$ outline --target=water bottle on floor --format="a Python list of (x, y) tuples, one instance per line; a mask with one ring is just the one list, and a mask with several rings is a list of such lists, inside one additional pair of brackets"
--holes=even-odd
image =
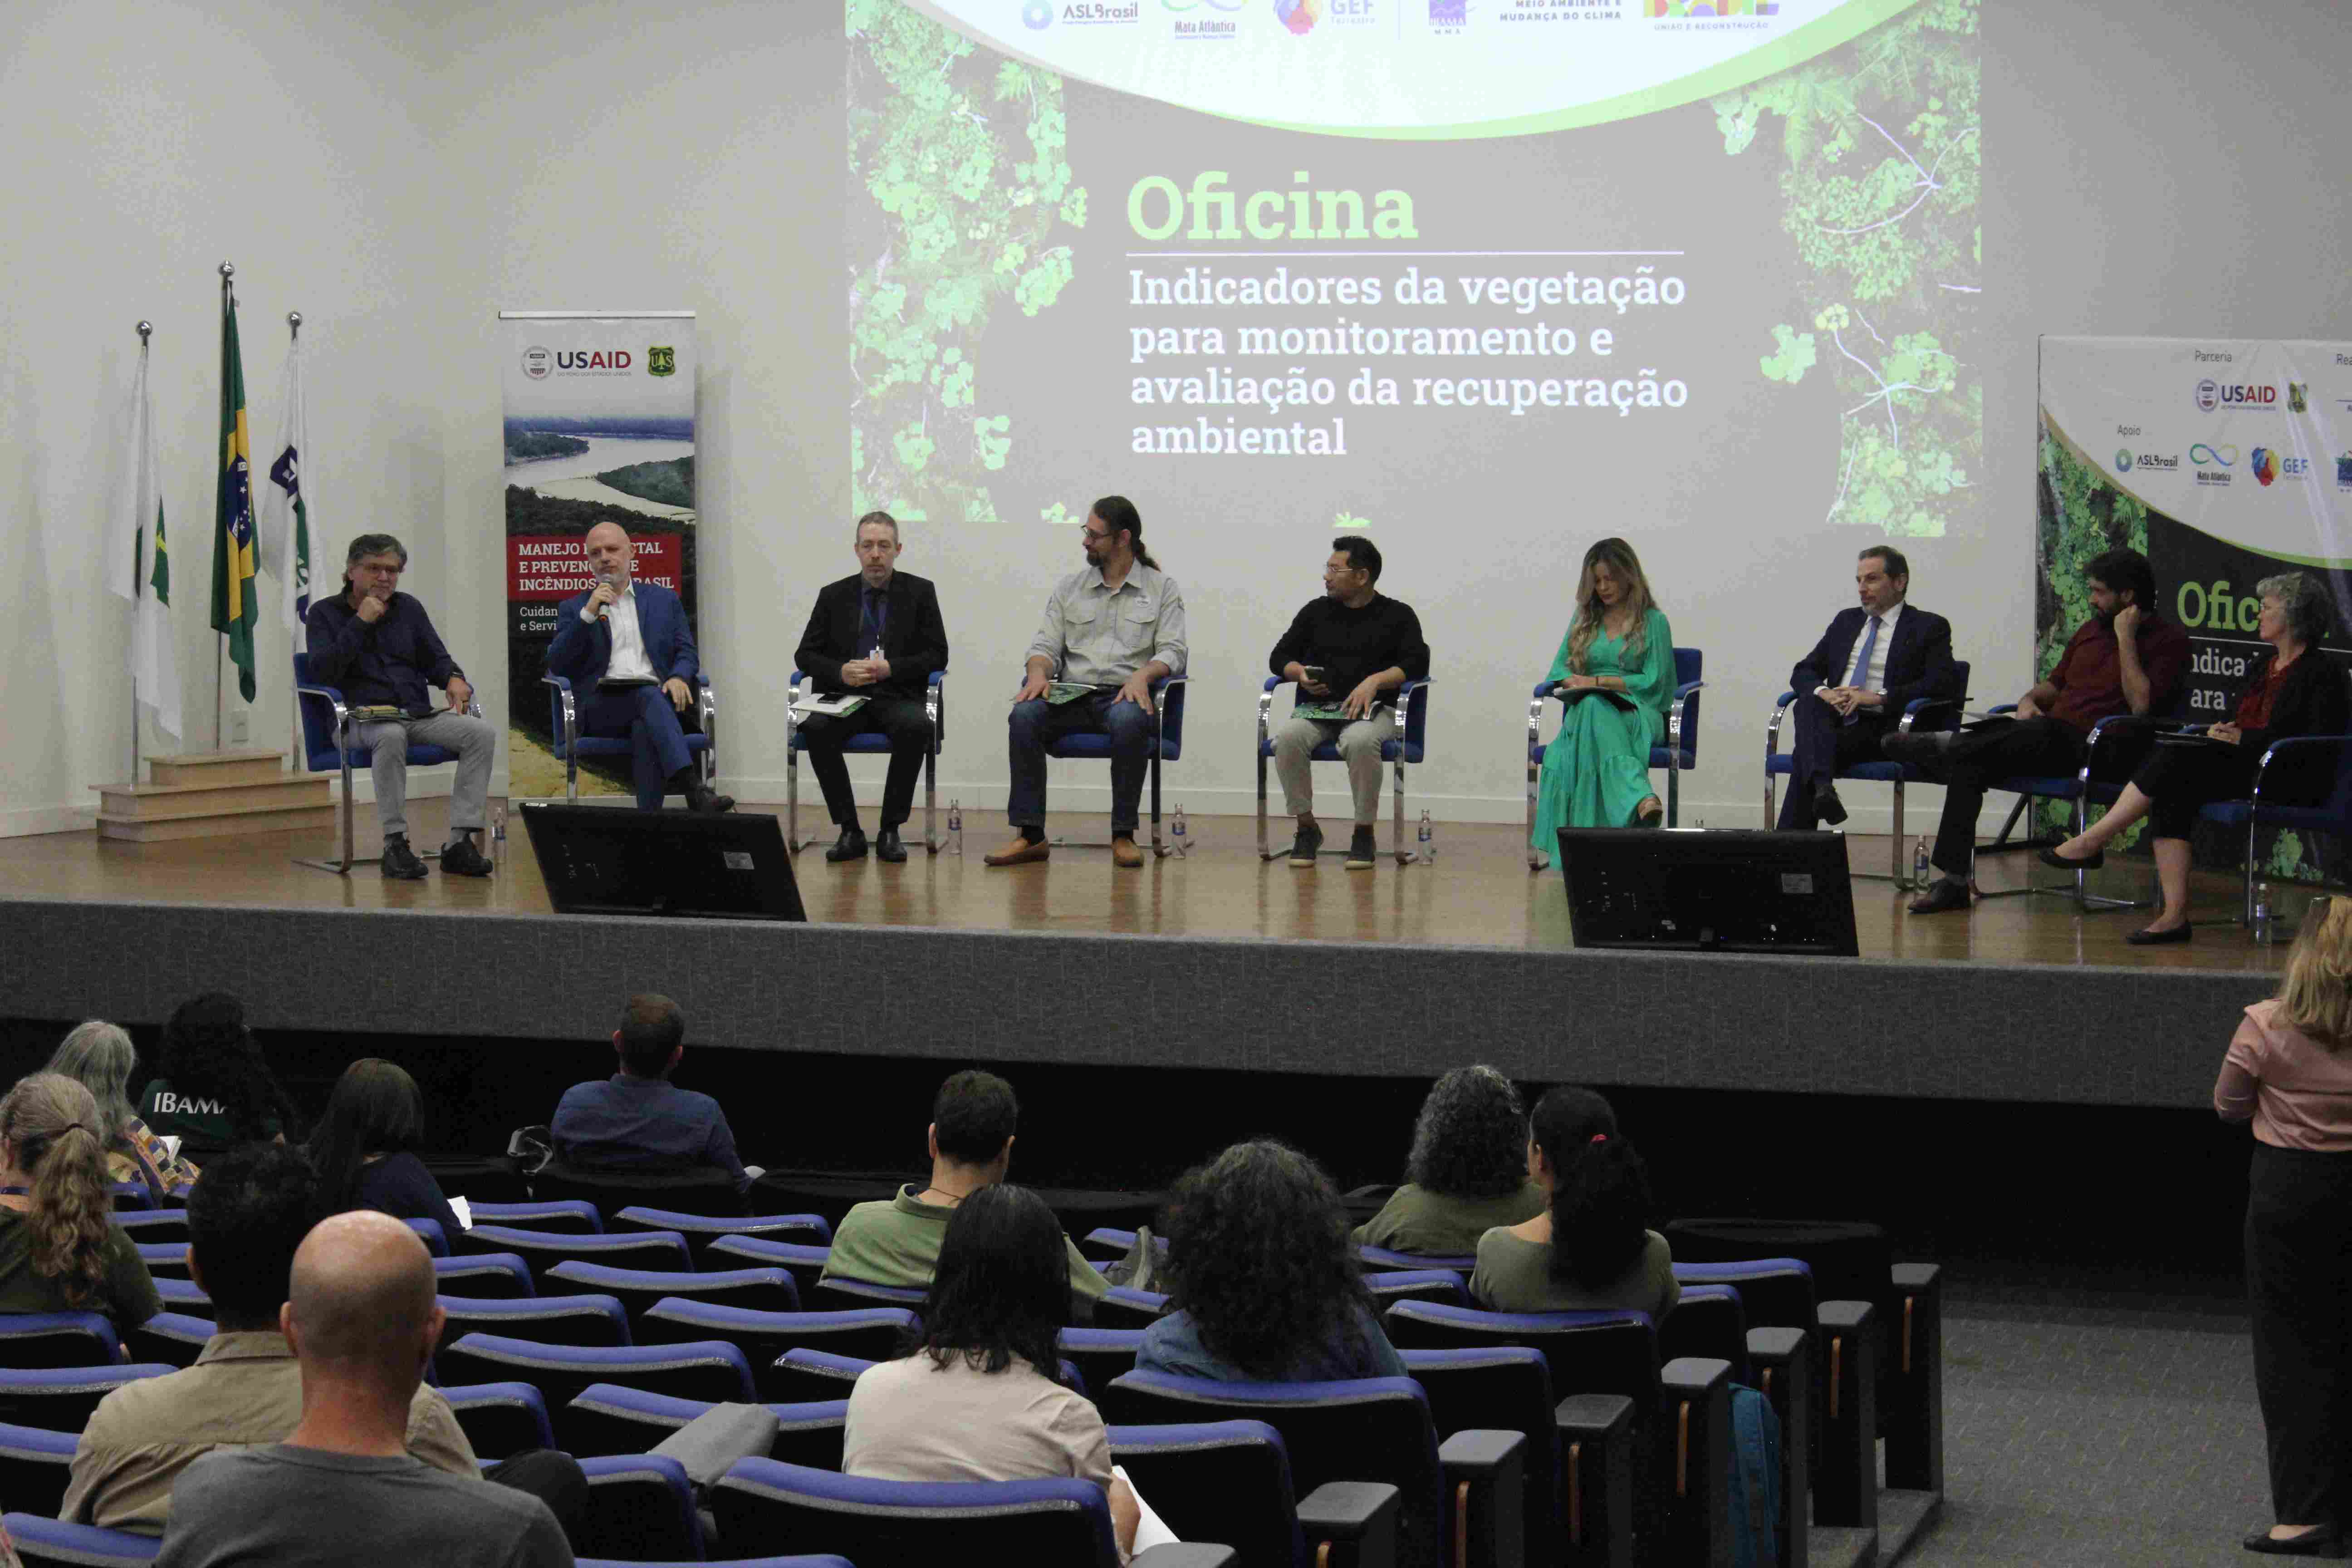
[(1188, 826), (1183, 808), (1180, 802), (1176, 805), (1171, 821), (1172, 852), (1178, 858), (1187, 856), (1189, 848)]
[(952, 798), (948, 816), (946, 853), (954, 857), (961, 857), (963, 853), (962, 836), (962, 821), (959, 798)]
[(1912, 867), (1912, 881), (1915, 888), (1925, 888), (1933, 877), (1930, 839), (1923, 834), (1916, 842)]
[(2259, 945), (2270, 945), (2274, 940), (2274, 910), (2273, 891), (2265, 879), (2258, 883), (2255, 889), (2252, 927), (2253, 942)]
[(502, 804), (490, 807), (490, 858), (494, 866), (504, 866), (507, 856), (507, 807)]
[(1433, 864), (1436, 855), (1431, 812), (1425, 808), (1420, 814), (1417, 829), (1417, 844), (1416, 859), (1422, 864)]

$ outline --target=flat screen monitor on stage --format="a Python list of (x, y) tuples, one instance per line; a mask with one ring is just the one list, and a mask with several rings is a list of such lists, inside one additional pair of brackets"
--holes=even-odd
[(752, 814), (709, 815), (528, 803), (519, 807), (554, 910), (560, 913), (655, 915), (805, 921), (806, 916), (776, 816)]
[(1565, 828), (1559, 831), (1559, 859), (1567, 887), (1572, 940), (1577, 946), (1857, 957), (1859, 953), (1843, 837), (1830, 833), (1736, 830), (1648, 832)]

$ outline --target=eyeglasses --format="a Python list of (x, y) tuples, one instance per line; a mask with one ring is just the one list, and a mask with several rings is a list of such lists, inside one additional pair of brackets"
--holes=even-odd
[(1082, 527), (1082, 536), (1088, 541), (1105, 541), (1114, 537), (1112, 531), (1097, 531)]

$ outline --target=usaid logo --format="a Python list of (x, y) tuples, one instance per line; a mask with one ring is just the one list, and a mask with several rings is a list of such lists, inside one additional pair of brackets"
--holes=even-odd
[(2221, 403), (2219, 383), (2210, 377), (2197, 383), (2195, 393), (2196, 406), (2202, 412), (2213, 412)]
[(2273, 410), (2279, 402), (2279, 388), (2268, 384), (2221, 384), (2209, 378), (2199, 381), (2196, 389), (2196, 403), (2200, 411), (2210, 413), (2219, 408), (2235, 408), (2246, 410)]
[(531, 346), (525, 350), (522, 356), (522, 366), (525, 375), (533, 380), (543, 380), (550, 374), (553, 367), (554, 357), (551, 350), (541, 346)]

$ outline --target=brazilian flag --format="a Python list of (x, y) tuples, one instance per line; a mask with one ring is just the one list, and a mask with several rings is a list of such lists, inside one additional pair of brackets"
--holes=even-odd
[(250, 444), (234, 296), (225, 290), (222, 331), (221, 460), (216, 493), (211, 627), (228, 637), (228, 658), (237, 667), (240, 695), (248, 703), (256, 697), (254, 632), (257, 616), (256, 532), (250, 481)]

